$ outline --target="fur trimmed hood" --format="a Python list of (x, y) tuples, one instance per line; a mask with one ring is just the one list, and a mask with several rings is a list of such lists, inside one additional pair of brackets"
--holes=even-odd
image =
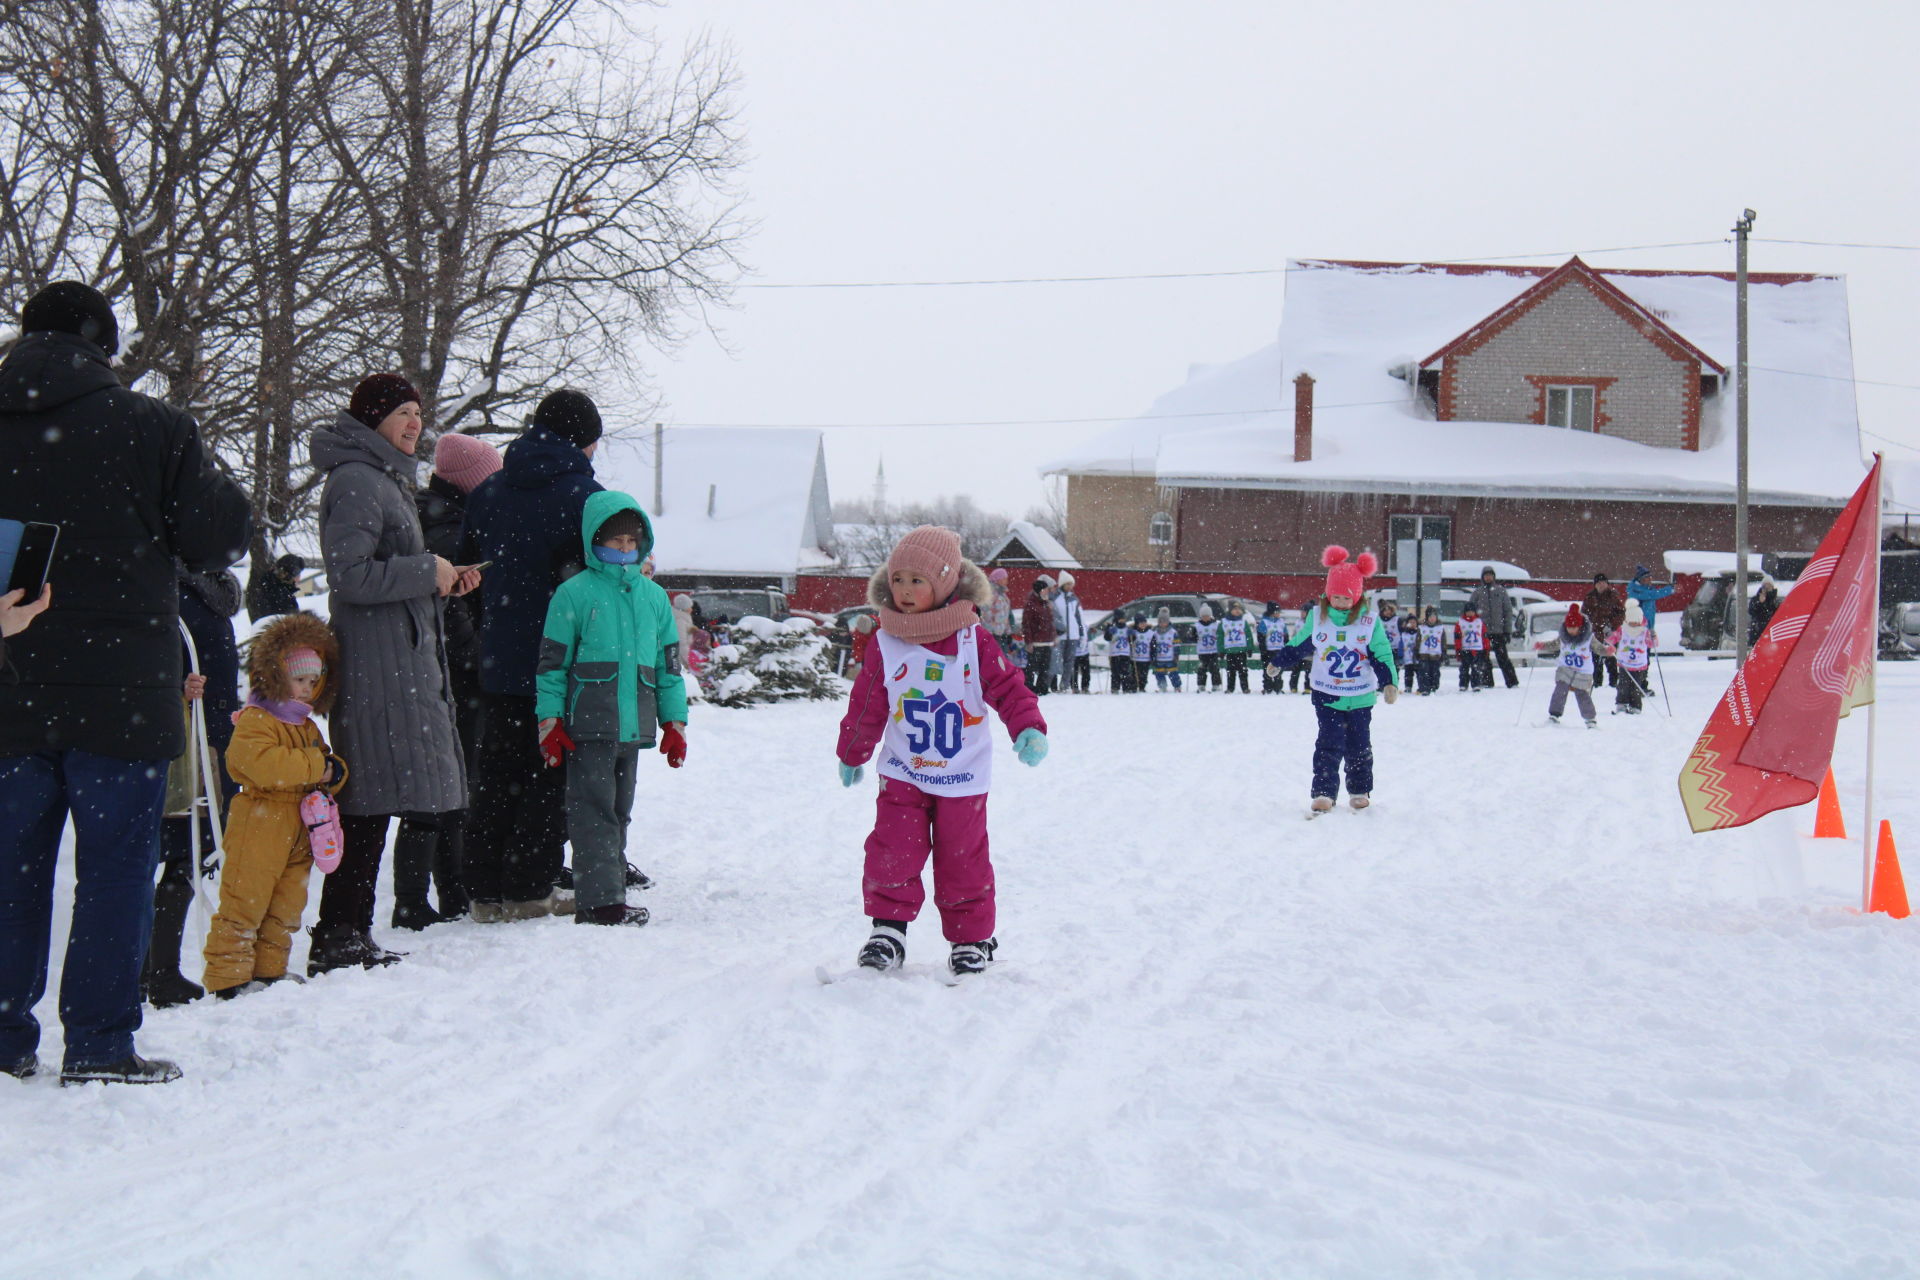
[(296, 649), (311, 648), (319, 654), (326, 667), (313, 703), (314, 713), (324, 715), (331, 711), (340, 664), (339, 646), (333, 632), (325, 622), (310, 613), (298, 612), (274, 618), (250, 643), (246, 661), (246, 671), (250, 689), (262, 698), (276, 702), (290, 701), (294, 697), (284, 667), (284, 658)]
[[(992, 585), (979, 567), (969, 560), (963, 560), (952, 601), (971, 601), (982, 614), (993, 597)], [(893, 609), (893, 603), (888, 586), (888, 571), (883, 565), (868, 580), (867, 603), (878, 609)]]

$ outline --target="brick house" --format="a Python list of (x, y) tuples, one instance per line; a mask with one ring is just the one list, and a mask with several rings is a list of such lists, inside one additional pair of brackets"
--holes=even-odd
[[(1049, 467), (1068, 480), (1068, 548), (1089, 565), (1117, 545), (1130, 568), (1309, 573), (1326, 541), (1376, 549), (1389, 565), (1399, 538), (1438, 537), (1449, 558), (1511, 560), (1543, 579), (1626, 573), (1674, 548), (1731, 548), (1734, 492), (1733, 287), (1730, 273), (1596, 269), (1576, 258), (1556, 268), (1320, 261), (1292, 262), (1279, 341), (1230, 365), (1201, 369), (1139, 419), (1115, 428)], [(1750, 520), (1755, 547), (1785, 551), (1811, 548), (1862, 475), (1844, 281), (1828, 275), (1750, 274), (1751, 372)]]

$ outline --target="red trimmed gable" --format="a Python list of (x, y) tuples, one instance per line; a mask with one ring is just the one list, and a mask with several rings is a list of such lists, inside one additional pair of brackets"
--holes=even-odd
[[(1502, 332), (1570, 281), (1578, 280), (1629, 322), (1635, 329), (1679, 360), (1693, 360), (1724, 376), (1725, 367), (1684, 338), (1661, 319), (1603, 277), (1576, 255), (1511, 301), (1419, 363), (1422, 370), (1449, 356), (1467, 354)], [(1512, 269), (1511, 274), (1524, 274), (1538, 269)]]

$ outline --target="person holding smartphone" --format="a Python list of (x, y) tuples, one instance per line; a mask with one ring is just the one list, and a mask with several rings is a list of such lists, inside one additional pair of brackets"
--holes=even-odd
[[(249, 501), (207, 453), (189, 414), (124, 386), (111, 363), (120, 341), (113, 310), (98, 290), (62, 281), (35, 292), (20, 315), (21, 338), (0, 362), (0, 517), (61, 526), (47, 578), (58, 584), (58, 602), (5, 642), (15, 678), (0, 679), (0, 1072), (23, 1078), (39, 1073), (40, 1025), (33, 1012), (45, 994), (61, 831), (70, 816), (75, 829), (74, 902), (58, 1003), (65, 1034), (61, 1082), (158, 1083), (180, 1078), (177, 1065), (137, 1054), (134, 1036), (141, 1024), (141, 974), (149, 937), (167, 766), (187, 746), (175, 560), (195, 569), (224, 569), (242, 557), (250, 535)], [(18, 622), (24, 600), (4, 607)]]
[(51, 605), (51, 583), (43, 585), (38, 597), (30, 602), (24, 599), (27, 593), (24, 588), (18, 588), (0, 596), (0, 670), (7, 666), (4, 638), (23, 632), (41, 612)]

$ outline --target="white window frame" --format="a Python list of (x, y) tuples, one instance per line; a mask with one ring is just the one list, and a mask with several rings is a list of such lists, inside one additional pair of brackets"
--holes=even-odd
[(1156, 511), (1149, 519), (1148, 542), (1150, 546), (1171, 546), (1174, 539), (1175, 526), (1171, 513), (1164, 511)]
[[(1598, 388), (1589, 384), (1565, 383), (1561, 384), (1546, 384), (1543, 389), (1543, 422), (1549, 426), (1564, 429), (1593, 432), (1597, 430), (1598, 402)], [(1565, 421), (1556, 421), (1552, 410), (1556, 392), (1564, 396)], [(1575, 422), (1575, 406), (1582, 393), (1586, 400), (1586, 422), (1582, 426)]]

